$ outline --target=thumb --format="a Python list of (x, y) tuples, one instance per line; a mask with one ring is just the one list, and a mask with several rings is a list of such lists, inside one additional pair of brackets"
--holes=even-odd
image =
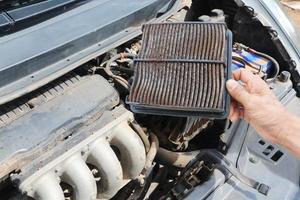
[(226, 82), (226, 86), (229, 93), (233, 98), (243, 105), (245, 105), (249, 99), (250, 95), (246, 89), (236, 81), (232, 79), (231, 79)]

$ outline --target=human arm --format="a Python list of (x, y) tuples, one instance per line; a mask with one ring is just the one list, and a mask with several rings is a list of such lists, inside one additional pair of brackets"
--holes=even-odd
[(277, 99), (266, 83), (259, 77), (244, 69), (233, 71), (233, 79), (229, 80), (226, 84), (228, 91), (234, 100), (232, 101), (229, 118), (232, 121), (242, 118), (254, 127), (262, 137), (275, 143), (283, 146), (292, 152), (300, 158), (300, 119), (288, 111)]

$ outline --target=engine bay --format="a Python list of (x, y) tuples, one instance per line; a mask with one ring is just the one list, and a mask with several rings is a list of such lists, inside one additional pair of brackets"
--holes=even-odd
[[(241, 120), (233, 123), (225, 118), (186, 116), (173, 116), (162, 114), (135, 112), (127, 101), (136, 73), (136, 58), (140, 55), (143, 43), (141, 34), (78, 67), (65, 75), (24, 96), (0, 106), (0, 147), (1, 152), (0, 175), (0, 197), (9, 200), (28, 200), (33, 199), (40, 200), (133, 199), (240, 199), (247, 196), (251, 199), (276, 199), (291, 198), (298, 193), (298, 186), (300, 166), (296, 159), (285, 150), (259, 137), (253, 128)], [(292, 66), (293, 62), (289, 58), (276, 37), (276, 31), (269, 27), (265, 27), (256, 17), (255, 11), (251, 7), (238, 5), (233, 1), (210, 1), (206, 0), (183, 4), (179, 10), (170, 17), (159, 23), (224, 23), (232, 33), (233, 44), (232, 48), (234, 65), (229, 69), (245, 68), (261, 76), (268, 84), (280, 101), (291, 108), (299, 105), (296, 95), (299, 77)], [(275, 193), (284, 183), (291, 188), (289, 192)], [(285, 164), (294, 165), (292, 176), (284, 170)], [(267, 167), (276, 174), (275, 179), (270, 178), (270, 173), (263, 174)], [(273, 181), (284, 180), (278, 188)], [(249, 54), (256, 58), (248, 61)], [(155, 47), (150, 46), (154, 52)]]

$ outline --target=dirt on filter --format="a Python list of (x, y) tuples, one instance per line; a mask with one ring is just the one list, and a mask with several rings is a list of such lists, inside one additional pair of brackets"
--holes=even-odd
[[(299, 32), (300, 30), (300, 10), (298, 9), (292, 9), (284, 5), (283, 4), (284, 9), (286, 9), (288, 13), (291, 18), (295, 23), (295, 24), (298, 28)], [(295, 0), (283, 0), (280, 2), (289, 2), (294, 1), (295, 3)], [(296, 0), (299, 2), (300, 4), (300, 0)]]

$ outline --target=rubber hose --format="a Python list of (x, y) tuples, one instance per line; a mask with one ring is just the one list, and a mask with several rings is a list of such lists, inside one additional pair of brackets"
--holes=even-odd
[(149, 151), (150, 147), (150, 143), (148, 137), (145, 132), (144, 132), (142, 128), (137, 122), (133, 121), (132, 123), (131, 121), (132, 128), (137, 132), (141, 139), (145, 147), (147, 153)]
[(168, 150), (161, 147), (160, 147), (157, 154), (156, 158), (157, 162), (158, 162), (164, 165), (177, 167), (179, 168), (183, 168), (193, 159), (200, 153), (200, 151), (184, 152), (173, 152)]
[(104, 70), (107, 74), (113, 78), (125, 88), (128, 90), (129, 90), (129, 85), (127, 81), (123, 78), (120, 76), (114, 75), (111, 70), (110, 68), (112, 64), (112, 62), (116, 61), (116, 60), (121, 58), (124, 57), (133, 57), (137, 56), (135, 54), (127, 53), (120, 53), (122, 54), (118, 54), (114, 56), (110, 59), (107, 62), (104, 68)]
[(271, 60), (275, 67), (275, 71), (276, 69), (275, 73), (272, 78), (267, 79), (267, 81), (272, 82), (270, 81), (276, 80), (274, 79), (278, 76), (280, 69), (280, 67), (277, 61), (272, 57), (268, 55), (261, 52), (256, 51), (252, 49), (249, 49), (249, 51), (255, 53), (253, 54), (257, 54), (267, 59)]
[(151, 133), (150, 135), (150, 139), (151, 143), (150, 148), (147, 154), (145, 168), (147, 170), (151, 168), (152, 164), (157, 153), (159, 148), (159, 142), (157, 136), (155, 134)]

